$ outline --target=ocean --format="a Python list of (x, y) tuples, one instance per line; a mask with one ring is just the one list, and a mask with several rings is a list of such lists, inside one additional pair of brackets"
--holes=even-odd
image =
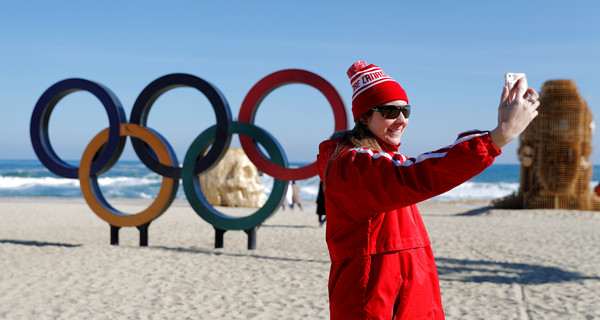
[[(0, 197), (82, 197), (78, 180), (59, 177), (49, 171), (37, 160), (0, 160)], [(99, 177), (100, 188), (106, 198), (126, 198), (151, 199), (158, 194), (162, 178), (145, 167), (139, 160), (131, 161), (119, 160), (115, 166)], [(520, 164), (495, 164), (470, 180), (448, 192), (433, 198), (437, 200), (447, 201), (458, 200), (490, 200), (500, 198), (513, 193), (519, 189)], [(302, 200), (309, 201), (316, 201), (319, 183), (319, 177), (315, 177), (295, 182), (300, 186)], [(273, 184), (273, 178), (262, 174), (259, 178), (265, 189), (265, 194), (269, 194)], [(590, 183), (591, 188), (597, 185), (600, 180), (600, 166), (595, 165)], [(185, 199), (184, 188), (180, 185), (176, 198)], [(303, 166), (305, 163), (295, 163), (290, 166)], [(77, 165), (77, 161), (71, 164)]]

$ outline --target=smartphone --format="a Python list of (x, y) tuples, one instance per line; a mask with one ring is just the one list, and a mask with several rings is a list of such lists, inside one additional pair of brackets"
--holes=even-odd
[[(508, 88), (509, 92), (511, 91), (514, 86), (515, 83), (521, 78), (526, 78), (526, 77), (525, 73), (507, 73), (504, 78), (505, 80), (505, 84)], [(509, 104), (513, 99), (515, 95), (509, 95), (508, 100)], [(525, 83), (526, 88), (527, 87), (527, 83)]]

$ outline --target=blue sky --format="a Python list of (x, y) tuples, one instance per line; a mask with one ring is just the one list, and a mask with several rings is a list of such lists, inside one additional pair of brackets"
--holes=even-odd
[[(0, 7), (0, 159), (36, 159), (29, 137), (29, 123), (35, 103), (46, 89), (60, 80), (76, 77), (99, 82), (112, 90), (122, 103), (128, 118), (135, 100), (144, 87), (160, 76), (178, 72), (189, 73), (209, 81), (224, 94), (235, 118), (245, 96), (255, 83), (269, 74), (284, 69), (296, 68), (314, 72), (329, 81), (342, 96), (350, 119), (351, 93), (346, 70), (357, 59), (378, 65), (401, 84), (407, 92), (413, 112), (400, 149), (405, 155), (414, 156), (452, 143), (459, 132), (472, 129), (492, 129), (496, 124), (496, 113), (505, 72), (526, 72), (531, 87), (539, 91), (545, 81), (552, 79), (573, 79), (595, 115), (600, 111), (600, 1), (488, 1), (305, 1), (3, 1)], [(333, 132), (333, 114), (324, 97), (315, 89), (305, 85), (294, 84), (280, 87), (269, 94), (258, 109), (255, 123), (273, 134), (283, 147), (290, 162), (314, 161), (318, 144)], [(151, 110), (147, 124), (164, 135), (175, 150), (180, 161), (194, 138), (216, 121), (212, 109), (200, 92), (178, 87), (161, 96)], [(53, 111), (49, 128), (52, 145), (63, 159), (78, 159), (93, 136), (109, 124), (101, 104), (86, 92), (76, 92), (65, 97)], [(518, 141), (512, 141), (496, 163), (517, 163)], [(600, 165), (600, 140), (596, 132), (593, 138), (594, 150), (591, 161)], [(123, 159), (136, 159), (129, 144)], [(236, 135), (232, 145), (240, 146)]]

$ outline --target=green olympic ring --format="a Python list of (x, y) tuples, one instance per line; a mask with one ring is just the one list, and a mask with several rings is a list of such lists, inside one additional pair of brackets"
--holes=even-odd
[[(198, 177), (193, 174), (194, 166), (199, 156), (204, 154), (215, 138), (216, 132), (216, 126), (212, 126), (200, 134), (192, 143), (185, 156), (182, 169), (182, 182), (187, 200), (199, 216), (216, 228), (224, 230), (245, 230), (259, 225), (273, 214), (281, 204), (285, 195), (287, 181), (275, 179), (272, 191), (264, 205), (251, 215), (244, 217), (232, 217), (218, 211), (207, 201), (202, 192)], [(255, 125), (244, 122), (231, 122), (228, 127), (228, 134), (238, 133), (253, 139), (264, 147), (274, 163), (282, 167), (287, 167), (287, 160), (277, 140), (265, 130)]]

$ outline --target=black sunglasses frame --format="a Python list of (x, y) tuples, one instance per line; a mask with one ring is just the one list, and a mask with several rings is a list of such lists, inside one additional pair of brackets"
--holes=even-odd
[(409, 105), (404, 106), (390, 105), (381, 105), (383, 106), (379, 106), (372, 109), (374, 111), (380, 112), (383, 117), (387, 119), (397, 119), (401, 112), (403, 116), (407, 119), (409, 118), (411, 111), (411, 106)]

